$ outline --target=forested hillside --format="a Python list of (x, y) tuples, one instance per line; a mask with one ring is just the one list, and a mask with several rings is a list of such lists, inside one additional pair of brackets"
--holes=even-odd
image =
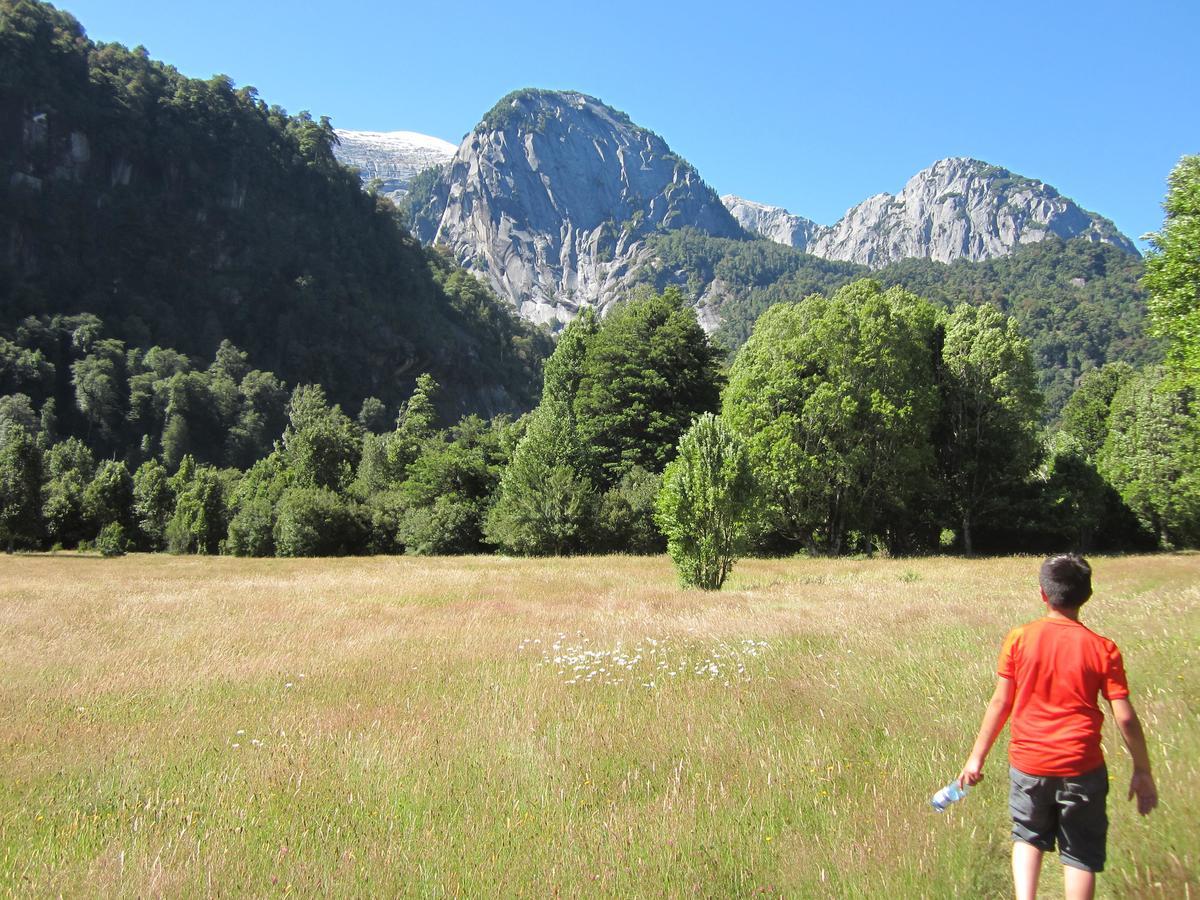
[[(1145, 333), (1146, 294), (1139, 284), (1143, 261), (1113, 246), (1076, 239), (1050, 239), (1019, 247), (1011, 256), (979, 262), (959, 260), (951, 264), (915, 259), (905, 260), (869, 274), (886, 287), (901, 286), (948, 309), (960, 303), (987, 304), (1013, 316), (1031, 345), (1049, 415), (1057, 414), (1085, 371), (1118, 360), (1138, 365), (1160, 359), (1161, 349)], [(652, 239), (659, 263), (644, 276), (659, 285), (682, 282), (692, 300), (705, 299), (721, 322), (717, 338), (732, 350), (746, 342), (759, 315), (776, 302), (793, 302), (814, 293), (826, 293), (868, 273), (866, 267), (820, 259), (766, 240), (735, 241), (679, 230)]]
[[(191, 80), (138, 48), (93, 43), (71, 15), (29, 0), (0, 0), (0, 334), (19, 345), (21, 321), (34, 316), (47, 328), (53, 316), (89, 314), (102, 322), (103, 337), (143, 351), (155, 346), (210, 361), (223, 339), (244, 350), (252, 368), (272, 372), (289, 384), (320, 382), (332, 398), (354, 408), (369, 395), (395, 410), (421, 372), (431, 372), (442, 386), (446, 411), (491, 413), (527, 408), (537, 398), (540, 361), (549, 343), (456, 267), (415, 242), (398, 226), (392, 206), (360, 190), (357, 176), (334, 161), (332, 124), (269, 105), (249, 86), (237, 88), (227, 76)], [(69, 368), (42, 374), (56, 385), (28, 386), (30, 395), (62, 393)]]

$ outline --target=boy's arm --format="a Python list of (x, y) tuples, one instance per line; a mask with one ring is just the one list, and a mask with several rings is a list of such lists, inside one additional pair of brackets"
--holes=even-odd
[(994, 693), (985, 711), (976, 741), (969, 757), (959, 776), (958, 781), (962, 787), (976, 784), (983, 779), (982, 769), (985, 761), (996, 739), (1006, 722), (1012, 709), (1014, 693), (1014, 682), (1010, 679), (999, 675)]
[(1133, 770), (1128, 797), (1132, 798), (1136, 796), (1139, 815), (1146, 815), (1156, 807), (1158, 800), (1156, 787), (1152, 774), (1144, 733), (1136, 713), (1127, 697), (1110, 700), (1110, 706), (1118, 728), (1133, 760)]

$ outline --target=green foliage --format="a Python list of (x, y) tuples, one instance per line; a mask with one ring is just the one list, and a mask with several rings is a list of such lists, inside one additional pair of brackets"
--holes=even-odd
[(878, 536), (895, 529), (926, 488), (932, 463), (931, 431), (938, 401), (933, 387), (935, 314), (929, 305), (900, 289), (883, 292), (875, 282), (860, 281), (838, 290), (831, 299), (817, 294), (800, 303), (775, 305), (760, 318), (750, 339), (735, 359), (724, 399), (724, 415), (730, 426), (746, 440), (751, 462), (764, 490), (764, 513), (769, 528), (815, 552), (840, 553), (851, 530)]
[(166, 529), (174, 510), (175, 500), (166, 468), (156, 460), (149, 460), (137, 468), (133, 476), (133, 511), (136, 522), (137, 536), (136, 543), (144, 550), (157, 551), (166, 548)]
[(1200, 541), (1200, 407), (1194, 387), (1177, 385), (1159, 368), (1150, 368), (1126, 380), (1113, 397), (1105, 442), (1098, 455), (1098, 470), (1163, 546), (1196, 546)]
[(959, 260), (951, 264), (910, 258), (870, 273), (859, 265), (820, 259), (764, 239), (747, 241), (713, 238), (686, 228), (652, 238), (659, 263), (645, 272), (658, 288), (684, 280), (688, 299), (694, 302), (713, 287), (722, 323), (715, 336), (723, 345), (737, 349), (748, 339), (755, 321), (771, 304), (795, 301), (814, 293), (830, 294), (844, 284), (869, 274), (885, 288), (900, 286), (948, 310), (963, 303), (994, 306), (1017, 320), (1021, 333), (1029, 340), (1049, 416), (1055, 414), (1066, 401), (1083, 372), (1120, 359), (1135, 366), (1158, 360), (1158, 346), (1144, 334), (1146, 294), (1139, 283), (1144, 269), (1140, 260), (1116, 247), (1079, 238), (1066, 241), (1054, 237), (1017, 247), (1009, 256), (981, 262)]
[(992, 308), (963, 305), (947, 318), (938, 381), (941, 398), (938, 447), (938, 461), (946, 498), (957, 519), (965, 553), (973, 553), (973, 529), (987, 517), (1001, 514), (1015, 487), (1023, 483), (1040, 461), (1041, 447), (1037, 431), (1042, 401), (1027, 340), (1020, 335), (1016, 323)]
[(324, 488), (341, 492), (347, 490), (354, 479), (362, 448), (360, 431), (335, 403), (332, 407), (327, 404), (323, 390), (318, 384), (297, 387), (289, 406), (289, 423), (283, 435), (283, 460), (297, 486)]
[(559, 555), (585, 551), (589, 546), (589, 529), (596, 500), (594, 487), (587, 475), (587, 454), (575, 430), (567, 404), (546, 398), (530, 416), (527, 429), (500, 481), (496, 500), (486, 519), (485, 534), (489, 542), (510, 552), (525, 555)]
[(166, 540), (169, 551), (178, 554), (199, 554), (216, 555), (227, 530), (225, 503), (225, 484), (215, 467), (195, 464), (191, 457), (185, 457), (171, 480), (171, 486), (177, 498), (174, 512), (166, 528)]
[(125, 529), (119, 522), (113, 521), (106, 524), (100, 529), (94, 545), (96, 550), (105, 558), (111, 558), (125, 555), (129, 547)]
[(96, 534), (109, 524), (116, 523), (121, 527), (123, 535), (132, 534), (134, 526), (134, 482), (123, 462), (108, 460), (99, 465), (92, 480), (85, 487), (82, 498), (84, 516), (89, 522), (91, 531)]
[(625, 302), (612, 309), (594, 334), (587, 337), (573, 409), (580, 441), (591, 451), (599, 485), (605, 489), (613, 485), (634, 466), (660, 473), (673, 454), (675, 444), (697, 414), (718, 409), (721, 379), (717, 353), (679, 292), (670, 288), (661, 295), (649, 294)]
[(16, 546), (36, 548), (42, 540), (42, 504), (40, 494), (43, 461), (42, 452), (35, 440), (25, 427), (8, 419), (0, 418), (0, 544), (10, 552)]
[(70, 438), (51, 447), (46, 454), (46, 481), (43, 487), (43, 513), (48, 541), (73, 548), (82, 540), (92, 537), (86, 523), (83, 510), (83, 494), (95, 471), (95, 462), (91, 452), (83, 442), (76, 438)]
[(668, 551), (676, 567), (682, 584), (708, 590), (719, 590), (735, 561), (752, 508), (754, 487), (749, 454), (743, 441), (715, 415), (705, 412), (680, 439), (677, 456), (666, 468), (657, 502), (657, 522), (668, 540)]
[[(321, 383), (335, 400), (352, 409), (367, 394), (394, 405), (411, 389), (404, 363), (429, 359), (456, 406), (490, 412), (524, 408), (536, 398), (538, 363), (546, 343), (477, 282), (462, 294), (442, 286), (458, 268), (413, 241), (399, 224), (392, 205), (361, 190), (356, 174), (336, 163), (332, 151), (336, 136), (329, 119), (290, 114), (259, 99), (253, 88), (235, 89), (229, 77), (195, 80), (135, 49), (89, 41), (77, 21), (47, 4), (6, 2), (0, 6), (3, 53), (0, 77), (5, 133), (21, 136), (0, 146), (0, 283), (5, 285), (4, 327), (42, 313), (93, 313), (109, 324), (110, 336), (133, 346), (167, 345), (190, 357), (210, 357), (225, 338), (245, 350), (251, 365), (275, 371), (290, 383)], [(121, 374), (103, 354), (80, 366), (78, 390), (96, 430), (114, 426)], [(3, 385), (8, 367), (0, 362), (0, 395), (13, 392)]]
[(419, 454), (407, 470), (407, 477), (398, 490), (405, 506), (397, 536), (409, 554), (475, 553), (484, 549), (483, 520), (490, 497), (497, 490), (506, 457), (501, 434), (508, 424), (501, 420), (489, 426), (477, 418), (469, 417), (459, 423), (450, 435), (426, 440)]
[(244, 501), (237, 509), (229, 523), (227, 538), (223, 547), (224, 552), (234, 556), (257, 557), (266, 557), (274, 555), (275, 549), (274, 531), (276, 523), (273, 503), (267, 497), (257, 496)]
[(620, 481), (603, 494), (597, 514), (598, 543), (601, 549), (638, 554), (661, 553), (665, 548), (664, 539), (654, 520), (657, 499), (663, 478), (636, 465), (623, 475)]
[(366, 540), (366, 528), (357, 507), (326, 487), (293, 487), (284, 492), (277, 507), (274, 539), (278, 555), (286, 557), (327, 556), (342, 556), (361, 552)]
[(1168, 194), (1164, 206), (1166, 217), (1162, 231), (1149, 237), (1154, 250), (1147, 257), (1144, 285), (1151, 296), (1149, 306), (1153, 333), (1168, 340), (1170, 364), (1195, 384), (1200, 384), (1200, 154), (1183, 157), (1170, 174)]
[(1060, 417), (1059, 430), (1065, 435), (1069, 435), (1075, 451), (1086, 460), (1094, 461), (1107, 436), (1110, 407), (1113, 398), (1123, 383), (1134, 375), (1134, 369), (1126, 363), (1116, 362), (1087, 372), (1064, 407)]

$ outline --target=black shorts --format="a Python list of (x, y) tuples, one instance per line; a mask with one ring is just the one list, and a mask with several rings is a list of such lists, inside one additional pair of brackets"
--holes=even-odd
[(1057, 839), (1062, 864), (1094, 872), (1102, 872), (1106, 857), (1108, 772), (1104, 764), (1080, 776), (1045, 776), (1029, 775), (1011, 767), (1010, 809), (1013, 820), (1012, 839), (1028, 843), (1044, 851), (1054, 850)]

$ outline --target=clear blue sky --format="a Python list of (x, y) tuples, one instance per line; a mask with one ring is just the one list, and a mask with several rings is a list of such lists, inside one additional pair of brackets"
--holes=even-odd
[(702, 2), (669, 4), (620, 0), (599, 4), (460, 0), (453, 4), (360, 0), (313, 4), (234, 0), (179, 3), (160, 0), (65, 0), (60, 5), (77, 16), (93, 39), (138, 45), (196, 78), (224, 72), (240, 85), (253, 84), (267, 102), (331, 117), (336, 127), (370, 130), (412, 130), (457, 142), (502, 95), (518, 87), (570, 88), (593, 94), (664, 137), (718, 191), (778, 205), (827, 224), (871, 193), (898, 191), (913, 173), (944, 156), (971, 155), (1048, 182), (1085, 207), (1112, 218), (1133, 239), (1160, 226), (1166, 175), (1181, 155), (1200, 152), (1200, 1), (1126, 2), (855, 2)]

